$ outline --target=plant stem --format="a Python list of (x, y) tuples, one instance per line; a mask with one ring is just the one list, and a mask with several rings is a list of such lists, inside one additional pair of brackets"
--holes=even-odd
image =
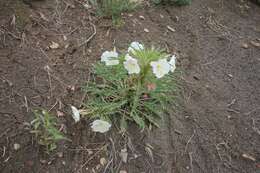
[(131, 117), (133, 117), (133, 114), (137, 107), (141, 93), (142, 81), (140, 78), (137, 82), (139, 82), (137, 84), (137, 88), (135, 94), (132, 107), (130, 114)]

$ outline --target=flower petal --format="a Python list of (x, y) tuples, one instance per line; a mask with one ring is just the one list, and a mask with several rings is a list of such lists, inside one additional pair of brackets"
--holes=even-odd
[(137, 74), (140, 73), (141, 70), (139, 64), (138, 66), (138, 62), (137, 59), (136, 59), (132, 57), (128, 54), (127, 54), (125, 58), (126, 62), (125, 60), (124, 63), (123, 62), (125, 68), (128, 72), (128, 74), (135, 74), (133, 73)]
[(109, 122), (101, 120), (95, 120), (94, 122), (93, 120), (91, 127), (94, 132), (97, 132), (104, 133), (108, 131), (110, 129), (111, 125)]
[(108, 66), (116, 65), (119, 64), (119, 60), (117, 59), (118, 57), (118, 53), (115, 51), (105, 51), (101, 56), (101, 62), (106, 62), (104, 63)]
[(144, 49), (144, 46), (138, 42), (132, 42), (130, 45), (129, 49), (128, 47), (128, 52), (131, 53), (133, 53), (134, 54), (136, 50), (139, 51)]
[(113, 60), (108, 60), (105, 62), (106, 66), (118, 65), (119, 64), (119, 60), (115, 60), (117, 59)]
[(171, 65), (170, 67), (170, 65), (167, 61), (166, 57), (165, 59), (161, 59), (157, 61), (153, 61), (149, 64), (152, 66), (152, 70), (155, 75), (157, 78), (161, 78), (165, 75), (169, 73)]
[(76, 107), (72, 106), (71, 106), (72, 113), (72, 117), (76, 123), (77, 122), (80, 121), (80, 113), (78, 109)]

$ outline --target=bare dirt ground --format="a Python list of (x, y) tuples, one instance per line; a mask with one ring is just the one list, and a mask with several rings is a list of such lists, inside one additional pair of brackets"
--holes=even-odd
[[(32, 8), (19, 1), (12, 1), (0, 0), (0, 157), (0, 172), (7, 173), (77, 173), (116, 173), (123, 170), (131, 173), (260, 173), (260, 33), (260, 7), (247, 1), (201, 0), (193, 2), (190, 6), (182, 7), (158, 7), (148, 6), (124, 15), (125, 25), (120, 28), (112, 28), (110, 19), (103, 19), (95, 16), (93, 10), (84, 8), (80, 1), (75, 0), (50, 0), (34, 2)], [(170, 53), (174, 52), (178, 54), (178, 65), (184, 72), (182, 79), (183, 83), (182, 98), (178, 109), (174, 108), (171, 115), (165, 115), (160, 128), (142, 132), (134, 125), (130, 127), (129, 134), (122, 137), (115, 129), (105, 135), (93, 134), (90, 129), (88, 119), (74, 125), (68, 105), (81, 106), (85, 96), (80, 89), (89, 78), (91, 65), (99, 59), (102, 52), (115, 46), (121, 51), (127, 47), (132, 41), (139, 41), (149, 45), (156, 45), (166, 49)], [(45, 154), (37, 144), (27, 128), (27, 123), (31, 121), (33, 117), (31, 110), (40, 107), (49, 110), (55, 114), (60, 113), (59, 121), (62, 131), (73, 141), (61, 143), (57, 151), (50, 155)], [(127, 163), (123, 163), (119, 155), (121, 149), (127, 149), (128, 157)], [(58, 49), (49, 49), (52, 42), (59, 43)], [(20, 144), (20, 149), (14, 150), (14, 143)], [(145, 33), (144, 28), (150, 31)]]

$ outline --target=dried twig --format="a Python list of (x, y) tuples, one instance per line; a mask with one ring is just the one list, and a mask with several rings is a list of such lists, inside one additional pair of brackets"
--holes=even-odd
[(47, 64), (44, 68), (45, 72), (46, 71), (48, 75), (49, 84), (50, 90), (50, 97), (52, 97), (52, 86), (51, 79), (50, 68)]
[(3, 27), (1, 27), (3, 31), (7, 33), (9, 35), (18, 40), (22, 40), (22, 38), (9, 31), (2, 26)]
[(28, 97), (24, 96), (25, 104), (24, 106), (26, 107), (26, 111), (29, 112), (29, 110), (27, 98)]
[(89, 43), (93, 38), (96, 34), (96, 26), (92, 23), (90, 21), (90, 25), (91, 24), (93, 28), (93, 32), (91, 36), (86, 40), (77, 47), (82, 47), (84, 45)]
[(76, 172), (80, 172), (79, 171), (83, 169), (81, 168), (84, 168), (89, 162), (90, 161), (97, 156), (100, 152), (104, 150), (105, 147), (106, 149), (107, 145), (107, 144), (103, 146), (102, 146), (97, 152), (90, 157), (88, 157), (90, 158), (86, 160), (80, 167)]
[(193, 163), (192, 152), (189, 152), (190, 164), (191, 169), (191, 173), (193, 173)]
[(191, 141), (195, 134), (195, 129), (192, 135), (189, 139), (185, 147), (184, 153), (186, 153), (188, 145)]

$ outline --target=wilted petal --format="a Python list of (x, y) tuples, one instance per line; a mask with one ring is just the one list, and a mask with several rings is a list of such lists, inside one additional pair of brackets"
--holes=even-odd
[(161, 59), (157, 61), (154, 61), (150, 63), (152, 67), (152, 70), (155, 75), (157, 78), (161, 78), (165, 75), (169, 73), (171, 65), (170, 67), (170, 65), (167, 61), (166, 57), (165, 59)]
[(75, 122), (81, 121), (80, 120), (80, 113), (78, 109), (76, 107), (72, 106), (71, 105), (72, 115), (72, 116)]
[(136, 73), (136, 74), (140, 73), (140, 65), (139, 67), (137, 59), (132, 58), (128, 53), (125, 58), (126, 61), (124, 61), (124, 66), (125, 68), (128, 72), (128, 74), (132, 74)]
[(95, 120), (94, 122), (93, 120), (91, 127), (94, 132), (97, 132), (104, 133), (108, 131), (110, 129), (111, 125), (109, 122), (101, 120)]
[(169, 62), (170, 66), (170, 71), (173, 72), (175, 71), (176, 67), (176, 57), (177, 56), (173, 55), (170, 60)]

